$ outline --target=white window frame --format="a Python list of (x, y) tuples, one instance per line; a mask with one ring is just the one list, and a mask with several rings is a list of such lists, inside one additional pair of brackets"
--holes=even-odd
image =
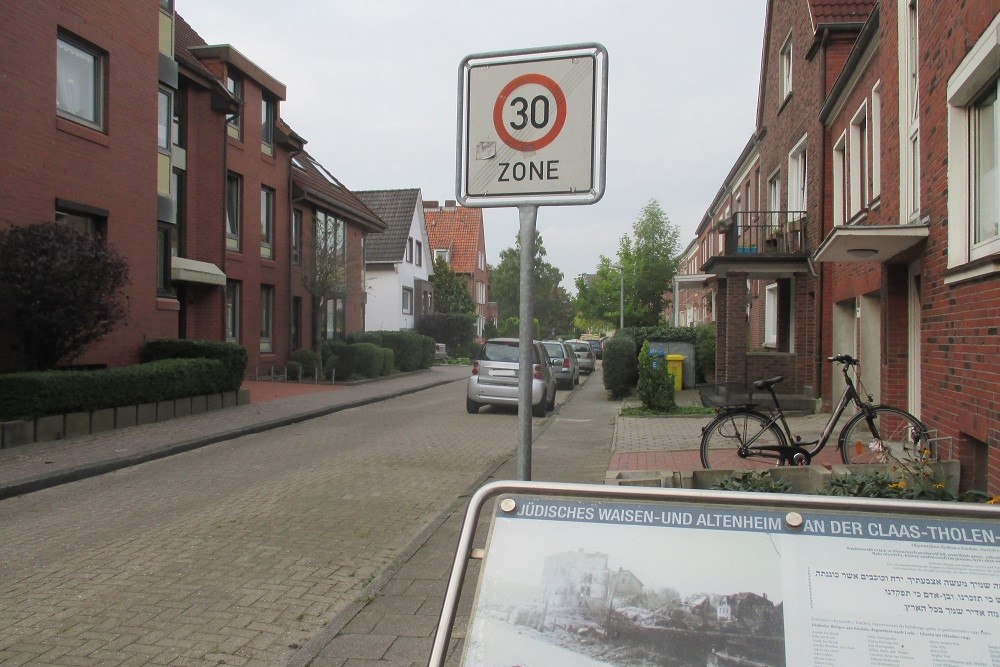
[(173, 127), (173, 100), (172, 93), (168, 90), (162, 87), (158, 89), (158, 121), (157, 146), (160, 153), (171, 154)]
[(414, 292), (412, 288), (408, 287), (402, 287), (401, 304), (402, 306), (401, 311), (403, 314), (412, 315), (414, 310), (413, 301)]
[(226, 318), (225, 327), (226, 325), (225, 337), (228, 342), (238, 343), (240, 335), (241, 289), (241, 283), (238, 281), (227, 281), (225, 298)]
[[(226, 250), (238, 251), (241, 249), (242, 211), (242, 203), (243, 181), (242, 176), (234, 172), (228, 171), (226, 179), (225, 203), (226, 221)], [(231, 189), (231, 184), (235, 184), (235, 193)]]
[(804, 135), (790, 152), (788, 158), (788, 178), (787, 207), (789, 219), (798, 219), (805, 216), (807, 206), (808, 174), (807, 154), (808, 136)]
[(274, 232), (275, 226), (275, 208), (276, 190), (262, 185), (260, 198), (261, 242), (260, 254), (262, 258), (273, 259)]
[(833, 186), (832, 190), (833, 206), (833, 225), (840, 226), (846, 224), (846, 212), (847, 208), (845, 199), (846, 193), (845, 182), (846, 178), (846, 150), (847, 136), (845, 131), (840, 136), (834, 145), (832, 154), (833, 164)]
[(917, 0), (898, 2), (898, 26), (899, 92), (900, 108), (899, 112), (900, 156), (901, 163), (899, 172), (900, 224), (909, 224), (919, 220), (921, 204), (920, 197), (919, 56)]
[(273, 330), (274, 296), (275, 290), (273, 285), (261, 285), (260, 294), (260, 353), (271, 353), (273, 350)]
[[(104, 112), (106, 55), (99, 49), (77, 38), (60, 31), (57, 36), (56, 82), (56, 109), (59, 116), (99, 131), (104, 130)], [(78, 82), (74, 77), (86, 77), (87, 80)]]
[(848, 179), (849, 189), (849, 217), (852, 219), (867, 209), (869, 199), (868, 178), (868, 166), (869, 162), (868, 145), (867, 101), (860, 106), (852, 118), (850, 126), (849, 153), (849, 175)]
[(768, 179), (768, 206), (770, 213), (768, 223), (769, 229), (776, 229), (780, 220), (781, 202), (781, 178), (780, 169), (776, 169)]
[(242, 106), (244, 91), (244, 79), (239, 75), (234, 72), (228, 72), (226, 78), (226, 88), (238, 103), (239, 109), (227, 119), (227, 129), (228, 135), (238, 140), (242, 140), (242, 116), (243, 110)]
[(435, 260), (439, 258), (444, 259), (444, 261), (450, 263), (450, 250), (446, 249), (439, 248), (434, 250), (434, 254)]
[(275, 128), (275, 119), (277, 115), (277, 103), (271, 98), (265, 95), (262, 99), (261, 114), (261, 134), (262, 152), (268, 155), (273, 155), (273, 148)]
[(776, 348), (778, 341), (778, 284), (774, 283), (765, 287), (764, 302), (765, 306), (764, 319), (764, 347)]
[(412, 264), (414, 261), (414, 241), (413, 237), (408, 237), (405, 250), (405, 259), (406, 263)]
[(871, 106), (869, 132), (871, 143), (871, 151), (869, 160), (871, 173), (871, 199), (872, 205), (880, 199), (881, 191), (881, 136), (882, 84), (880, 80), (873, 87), (871, 95)]
[[(987, 86), (1000, 72), (1000, 15), (997, 15), (950, 77), (947, 88), (948, 114), (948, 268), (960, 267), (972, 261), (1000, 253), (1000, 235), (976, 244), (974, 230), (976, 219), (974, 207), (975, 191), (974, 175), (975, 141), (974, 105), (980, 100)], [(1000, 271), (1000, 265), (994, 262), (946, 277), (946, 283)]]
[(421, 241), (415, 241), (415, 248), (414, 252), (415, 254), (414, 261), (415, 265), (419, 267), (423, 265), (422, 259), (423, 249), (423, 245)]
[(793, 82), (793, 49), (792, 34), (790, 31), (780, 50), (780, 62), (781, 66), (780, 75), (779, 106), (783, 104), (792, 94)]

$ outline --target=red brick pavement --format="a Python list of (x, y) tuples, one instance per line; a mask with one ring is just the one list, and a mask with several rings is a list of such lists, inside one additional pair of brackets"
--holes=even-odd
[(244, 380), (242, 388), (249, 390), (251, 403), (255, 404), (308, 394), (322, 393), (334, 391), (341, 391), (345, 387), (326, 383), (327, 384), (266, 381), (252, 381)]

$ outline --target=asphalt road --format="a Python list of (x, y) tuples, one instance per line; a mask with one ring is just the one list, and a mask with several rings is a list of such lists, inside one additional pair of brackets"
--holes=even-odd
[(440, 513), (475, 481), (517, 450), (516, 413), (490, 408), (469, 416), (464, 405), (465, 382), (456, 383), (207, 447), (94, 478), (0, 501), (0, 662), (7, 664), (278, 664), (307, 642)]

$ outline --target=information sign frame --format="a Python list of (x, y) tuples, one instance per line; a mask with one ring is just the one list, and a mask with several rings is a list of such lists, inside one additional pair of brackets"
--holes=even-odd
[(594, 42), (577, 44), (475, 54), (465, 57), (459, 66), (456, 192), (460, 204), (471, 207), (498, 207), (594, 204), (604, 196), (606, 177), (608, 53), (603, 46)]
[[(429, 664), (442, 665), (470, 557), (483, 560), (462, 656), (465, 665), (489, 656), (506, 664), (561, 663), (605, 664), (595, 657), (633, 649), (647, 656), (666, 650), (674, 658), (686, 651), (690, 664), (730, 664), (855, 664), (925, 664), (930, 655), (959, 664), (986, 664), (1000, 647), (1000, 507), (977, 504), (507, 481), (485, 485), (470, 500)], [(490, 517), (486, 549), (471, 549), (480, 515)], [(492, 514), (483, 511), (493, 501)]]

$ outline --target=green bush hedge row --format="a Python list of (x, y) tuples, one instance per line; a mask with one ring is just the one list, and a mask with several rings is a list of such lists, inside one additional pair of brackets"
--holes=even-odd
[(162, 401), (188, 396), (216, 393), (232, 390), (225, 363), (218, 359), (188, 358), (184, 359), (167, 359), (123, 367), (86, 371), (65, 370), (15, 373), (0, 375), (0, 420), (20, 419)]
[(222, 391), (235, 391), (241, 386), (248, 363), (248, 357), (245, 348), (237, 344), (222, 342), (176, 339), (157, 339), (146, 342), (141, 356), (142, 362), (148, 362), (166, 359), (191, 358), (206, 358), (217, 359), (223, 363), (225, 387)]
[[(395, 367), (402, 372), (408, 372), (432, 367), (434, 360), (434, 339), (413, 331), (372, 331), (352, 334), (348, 337), (348, 343), (370, 343), (393, 350)], [(340, 372), (338, 368), (337, 378), (340, 379)]]

